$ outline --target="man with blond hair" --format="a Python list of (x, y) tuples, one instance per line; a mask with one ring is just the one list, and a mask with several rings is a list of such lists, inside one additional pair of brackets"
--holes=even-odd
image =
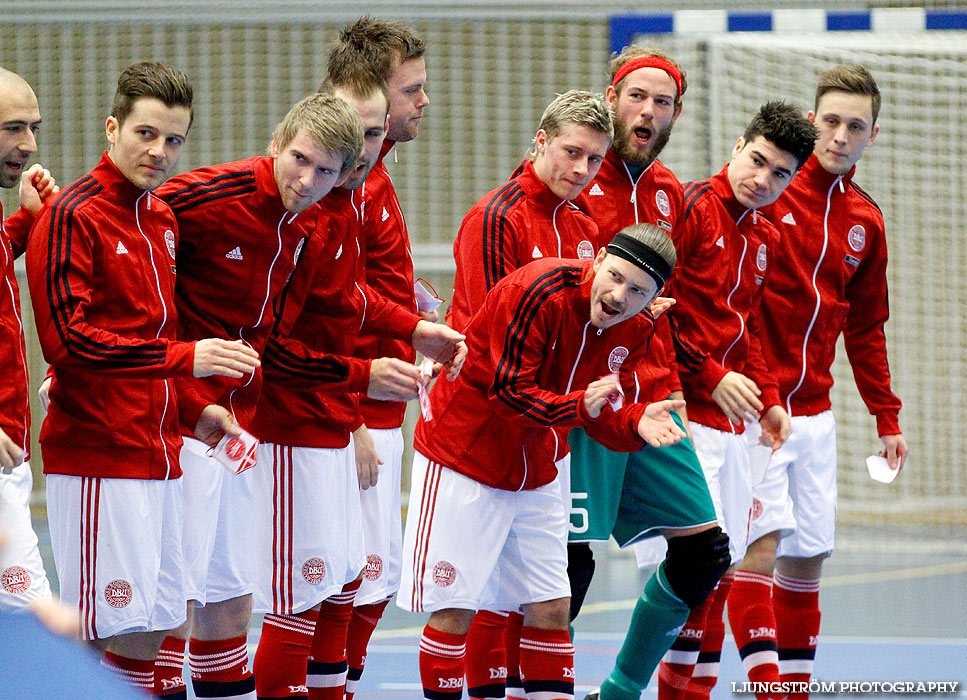
[[(359, 112), (364, 128), (364, 150), (349, 177), (319, 202), (329, 223), (326, 239), (312, 238), (305, 253), (320, 264), (298, 268), (287, 293), (306, 299), (294, 320), (285, 319), (277, 330), (321, 353), (321, 358), (304, 357), (283, 346), (283, 338), (272, 338), (263, 357), (265, 378), (252, 430), (260, 437), (256, 524), (259, 575), (254, 610), (266, 614), (254, 666), (258, 697), (273, 698), (307, 695), (310, 700), (343, 700), (347, 670), (346, 637), (366, 561), (367, 524), (362, 517), (361, 498), (379, 482), (367, 463), (356, 464), (352, 433), (359, 425), (359, 393), (379, 401), (416, 399), (420, 372), (414, 365), (392, 357), (369, 359), (350, 356), (361, 327), (387, 338), (406, 340), (423, 353), (446, 361), (440, 350), (458, 346), (449, 368), (452, 374), (460, 368), (462, 336), (444, 326), (431, 323), (368, 288), (359, 241), (363, 208), (358, 193), (379, 154), (384, 136), (388, 105), (384, 81), (364, 72), (343, 84), (325, 83), (322, 90), (342, 98)], [(291, 537), (275, 536), (288, 528)]]
[[(315, 93), (296, 103), (275, 129), (269, 155), (194, 170), (171, 179), (159, 192), (177, 217), (180, 232), (176, 294), (183, 339), (211, 336), (240, 341), (261, 355), (286, 303), (302, 303), (282, 294), (311, 236), (327, 236), (328, 221), (316, 203), (352, 170), (363, 145), (363, 127), (358, 113), (341, 99)], [(255, 582), (252, 509), (255, 469), (232, 475), (220, 465), (202, 443), (187, 437), (179, 459), (185, 474), (185, 555), (188, 601), (194, 601), (193, 620), (176, 636), (168, 637), (162, 650), (172, 689), (178, 684), (185, 636), (190, 626), (189, 662), (195, 694), (199, 697), (255, 698), (255, 684), (247, 659), (246, 640)], [(262, 382), (260, 367), (239, 379), (183, 381), (180, 385), (229, 410), (240, 427), (250, 431)]]
[[(542, 257), (593, 259), (599, 235), (595, 224), (571, 203), (596, 174), (611, 143), (613, 131), (608, 108), (600, 95), (573, 89), (557, 97), (545, 108), (529, 154), (512, 179), (484, 196), (465, 216), (454, 244), (456, 271), (453, 299), (448, 314), (448, 323), (459, 330), (465, 328), (495, 284), (508, 274), (534, 260)], [(467, 681), (469, 698), (503, 697), (506, 681), (513, 688), (519, 688), (518, 654), (522, 616), (518, 611), (481, 610), (475, 617), (467, 639)], [(567, 439), (561, 433), (554, 460), (559, 462), (563, 487), (567, 491), (568, 467)]]

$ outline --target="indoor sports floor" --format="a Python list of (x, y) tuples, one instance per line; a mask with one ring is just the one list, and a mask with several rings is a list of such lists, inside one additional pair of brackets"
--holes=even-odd
[[(815, 664), (815, 679), (841, 687), (841, 683), (888, 681), (960, 682), (955, 693), (942, 696), (967, 698), (967, 557), (954, 555), (893, 553), (864, 554), (852, 549), (837, 553), (827, 564), (821, 596), (823, 610), (822, 637)], [(631, 555), (615, 552), (604, 545), (595, 545), (598, 568), (584, 610), (576, 622), (576, 698), (580, 700), (608, 674), (620, 645), (632, 608), (643, 583)], [(426, 616), (405, 612), (390, 604), (370, 646), (367, 665), (356, 700), (419, 700), (422, 696), (418, 670), (418, 642)], [(746, 679), (733, 643), (727, 638), (723, 653), (720, 680), (712, 695), (713, 700), (732, 697), (732, 684)], [(36, 519), (47, 569), (53, 571), (45, 520)], [(257, 618), (249, 634), (250, 652), (254, 654), (259, 634)], [(853, 692), (865, 698), (880, 698), (888, 695), (874, 692)], [(654, 681), (641, 697), (657, 697)]]

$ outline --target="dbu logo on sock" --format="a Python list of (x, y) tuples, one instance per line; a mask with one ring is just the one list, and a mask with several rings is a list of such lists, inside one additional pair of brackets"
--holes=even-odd
[(757, 629), (749, 629), (749, 635), (750, 639), (771, 638), (776, 638), (776, 628), (760, 627)]
[(456, 678), (438, 678), (439, 686), (440, 689), (452, 689), (454, 690), (463, 688), (463, 677)]

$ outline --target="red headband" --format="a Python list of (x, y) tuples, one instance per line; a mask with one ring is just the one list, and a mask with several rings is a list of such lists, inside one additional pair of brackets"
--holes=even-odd
[(679, 69), (666, 59), (655, 56), (642, 56), (630, 60), (620, 67), (616, 73), (611, 86), (616, 86), (625, 77), (631, 72), (638, 69), (646, 67), (651, 67), (660, 69), (668, 73), (672, 78), (676, 84), (678, 91), (676, 99), (681, 99), (683, 84), (683, 79)]

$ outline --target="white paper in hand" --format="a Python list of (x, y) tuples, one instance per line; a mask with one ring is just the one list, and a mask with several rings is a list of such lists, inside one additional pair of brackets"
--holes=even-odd
[(867, 457), (866, 462), (869, 474), (872, 479), (882, 483), (891, 483), (899, 473), (900, 469), (891, 469), (886, 458), (876, 455)]
[(611, 373), (611, 374), (601, 377), (601, 379), (614, 381), (617, 385), (617, 389), (613, 391), (607, 396), (607, 400), (615, 413), (623, 407), (624, 393), (620, 383), (619, 375), (616, 373)]
[(433, 312), (442, 304), (444, 300), (437, 297), (435, 293), (419, 278), (414, 284), (414, 292), (419, 312)]
[(425, 358), (420, 366), (420, 372), (421, 376), (418, 385), (418, 396), (421, 413), (425, 421), (432, 421), (433, 417), (427, 387), (428, 382), (432, 376), (433, 361)]
[(224, 435), (214, 449), (212, 456), (233, 474), (239, 474), (255, 466), (257, 462), (257, 451), (259, 442), (257, 438), (243, 429), (242, 434), (238, 436)]

